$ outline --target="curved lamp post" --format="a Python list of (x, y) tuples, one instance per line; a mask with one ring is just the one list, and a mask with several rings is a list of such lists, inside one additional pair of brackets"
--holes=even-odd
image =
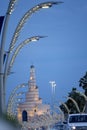
[(13, 99), (15, 94), (16, 94), (17, 90), (19, 90), (19, 89), (27, 86), (29, 84), (27, 83), (23, 83), (15, 87), (11, 93), (8, 101), (7, 112), (8, 113), (9, 113), (9, 109), (11, 105), (11, 103)]
[[(4, 81), (2, 80), (6, 80), (5, 81), (7, 80), (3, 78), (6, 78), (7, 74), (7, 71), (9, 59), (10, 53), (13, 49), (16, 42), (19, 36), (21, 30), (24, 25), (24, 24), (26, 21), (30, 16), (30, 15), (39, 10), (43, 8), (48, 8), (53, 6), (51, 5), (54, 5), (59, 4), (64, 2), (52, 2), (54, 1), (42, 3), (37, 5), (28, 11), (23, 17), (20, 21), (13, 35), (9, 48), (8, 53), (7, 60), (3, 68), (4, 49), (5, 47), (6, 34), (8, 23), (10, 16), (12, 13), (14, 9), (15, 5), (15, 4), (17, 0), (11, 0), (9, 4), (5, 18), (4, 26), (3, 29), (1, 42), (0, 53), (0, 97), (1, 95), (0, 102), (0, 114), (4, 113), (5, 111), (5, 86), (6, 82), (5, 84)], [(4, 85), (3, 87), (3, 82), (4, 84)], [(5, 70), (4, 68), (5, 66)]]
[(85, 106), (84, 107), (82, 112), (86, 111), (87, 112), (86, 108), (87, 110), (87, 96), (83, 93), (76, 90), (75, 92), (79, 94), (84, 97), (84, 98), (86, 102)]
[(60, 107), (58, 106), (54, 106), (54, 108), (58, 109), (60, 111), (61, 115), (61, 120), (63, 123), (64, 119), (64, 114)]
[[(20, 103), (22, 103), (24, 98), (20, 97), (16, 97), (18, 98), (15, 98), (14, 103), (12, 103), (12, 112), (14, 116), (17, 116), (18, 111), (17, 110), (18, 107)], [(21, 96), (22, 94), (26, 94), (24, 93), (23, 93), (20, 95), (17, 96)]]
[(14, 115), (14, 111), (12, 110), (14, 110), (17, 99), (17, 96), (22, 96), (20, 95), (24, 94), (24, 92), (18, 92), (20, 93), (15, 93), (15, 96), (14, 94), (10, 101), (8, 105), (7, 112), (8, 115)]
[(73, 98), (69, 97), (66, 98), (70, 100), (75, 104), (75, 105), (77, 109), (77, 110), (80, 114), (80, 110), (79, 107), (77, 103)]
[(15, 99), (15, 101), (12, 106), (14, 107), (12, 107), (13, 109), (12, 108), (13, 112), (12, 112), (14, 116), (17, 116), (18, 110), (17, 110), (20, 102), (21, 104), (23, 102), (23, 98), (21, 97), (19, 97)]
[(68, 107), (65, 103), (61, 102), (61, 103), (65, 108), (66, 109), (68, 114), (70, 113), (70, 111)]

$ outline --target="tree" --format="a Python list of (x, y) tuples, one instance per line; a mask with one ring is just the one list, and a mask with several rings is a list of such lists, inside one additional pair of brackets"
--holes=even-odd
[[(85, 104), (85, 100), (84, 97), (80, 93), (77, 93), (77, 89), (76, 88), (72, 88), (72, 91), (69, 93), (69, 97), (73, 98), (76, 102), (80, 110), (80, 112), (82, 112)], [(71, 113), (78, 113), (77, 109), (75, 105), (74, 106), (73, 105), (70, 107), (71, 108)], [(69, 105), (69, 104), (68, 105)], [(75, 107), (74, 107), (75, 106)]]
[[(70, 115), (72, 113), (78, 113), (78, 111), (74, 102), (71, 102), (73, 101), (69, 99), (72, 98), (76, 103), (79, 108), (80, 112), (83, 112), (84, 108), (86, 104), (86, 101), (83, 95), (81, 95), (81, 92), (80, 94), (74, 86), (71, 91), (71, 92), (68, 93), (68, 97), (71, 97), (66, 99), (68, 100), (64, 103), (64, 105), (65, 103), (69, 110)], [(81, 89), (84, 89), (85, 92), (83, 94), (87, 96), (87, 71), (84, 76), (79, 80), (79, 86), (83, 88)], [(63, 104), (62, 105), (60, 105), (60, 107), (64, 113), (64, 115), (67, 115), (68, 114), (66, 109)]]
[(79, 86), (83, 88), (85, 90), (85, 94), (87, 97), (87, 71), (86, 73), (79, 81)]
[[(85, 99), (84, 98), (81, 94), (76, 92), (78, 90), (76, 88), (72, 88), (71, 92), (69, 94), (68, 92), (68, 97), (71, 97), (77, 104), (80, 110), (80, 112), (82, 112), (85, 105)], [(65, 103), (67, 106), (69, 110), (70, 115), (72, 113), (78, 113), (78, 111), (75, 104), (68, 98), (68, 99)], [(60, 106), (60, 107), (64, 113), (64, 115), (67, 115), (68, 114), (66, 110), (66, 109), (63, 104)]]

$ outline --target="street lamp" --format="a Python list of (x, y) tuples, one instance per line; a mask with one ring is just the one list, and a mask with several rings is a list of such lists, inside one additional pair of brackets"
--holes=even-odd
[(51, 83), (52, 90), (52, 94), (55, 95), (55, 89), (56, 85), (55, 81), (49, 81), (50, 85)]
[(5, 42), (6, 38), (6, 34), (8, 22), (11, 14), (12, 14), (13, 10), (14, 10), (15, 4), (17, 0), (11, 0), (9, 3), (9, 4), (5, 18), (4, 24), (2, 32), (2, 35), (0, 49), (0, 114), (2, 115), (5, 105), (4, 107), (4, 103), (3, 99), (4, 101), (4, 96), (3, 96), (5, 93), (3, 89), (3, 81), (4, 69), (3, 64), (4, 50)]
[(20, 21), (14, 33), (9, 47), (8, 52), (6, 63), (4, 63), (4, 68), (3, 65), (4, 52), (5, 46), (6, 34), (9, 20), (10, 16), (12, 13), (14, 9), (15, 5), (15, 2), (16, 4), (17, 0), (11, 0), (9, 4), (5, 18), (3, 29), (2, 34), (0, 49), (0, 97), (1, 95), (0, 100), (0, 111), (1, 115), (3, 113), (5, 113), (5, 87), (7, 75), (7, 71), (9, 59), (11, 51), (14, 49), (14, 46), (19, 36), (21, 30), (24, 25), (24, 24), (29, 17), (35, 12), (43, 8), (53, 7), (51, 6), (55, 5), (60, 4), (64, 2), (52, 2), (54, 1), (42, 3), (37, 5), (25, 13), (25, 14)]
[(54, 109), (54, 105), (55, 97), (55, 89), (56, 85), (55, 81), (49, 81), (50, 85), (51, 83), (52, 91), (52, 111)]

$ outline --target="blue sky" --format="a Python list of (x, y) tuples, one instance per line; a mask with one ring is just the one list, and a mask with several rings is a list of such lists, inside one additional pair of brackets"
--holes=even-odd
[[(48, 36), (48, 37), (41, 39), (37, 42), (33, 42), (30, 44), (25, 46), (19, 53), (16, 59), (11, 71), (16, 73), (10, 75), (8, 78), (7, 83), (7, 97), (8, 97), (14, 87), (22, 83), (28, 82), (29, 78), (29, 72), (31, 64), (35, 65), (36, 72), (36, 76), (37, 84), (39, 88), (40, 97), (43, 99), (43, 102), (49, 102), (51, 99), (51, 87), (48, 81), (55, 80), (56, 84), (56, 93), (55, 93), (57, 102), (58, 101), (62, 101), (64, 100), (63, 96), (67, 96), (69, 91), (71, 91), (72, 87), (76, 87), (78, 90), (82, 91), (82, 90), (79, 86), (79, 79), (84, 76), (84, 75), (87, 70), (87, 0), (61, 0), (65, 3), (58, 5), (51, 7), (53, 8), (47, 9), (43, 9), (33, 14), (29, 20), (27, 21), (22, 30), (20, 34), (20, 36), (15, 46), (16, 48), (19, 43), (20, 43), (26, 39), (26, 38), (38, 35), (44, 36)], [(14, 11), (11, 16), (9, 21), (5, 47), (6, 52), (7, 51), (13, 34), (17, 25), (19, 21), (25, 13), (26, 12), (31, 8), (40, 3), (48, 1), (46, 0), (18, 0)], [(8, 5), (9, 0), (0, 0), (0, 15), (5, 15)]]

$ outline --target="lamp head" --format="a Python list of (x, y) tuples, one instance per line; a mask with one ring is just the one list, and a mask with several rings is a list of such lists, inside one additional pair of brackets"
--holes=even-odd
[(59, 2), (57, 1), (49, 1), (51, 2), (46, 2), (41, 4), (41, 8), (49, 8), (53, 6), (54, 5), (60, 4), (64, 2), (60, 1)]
[(31, 37), (30, 40), (33, 41), (37, 41), (41, 38), (44, 38), (48, 36), (33, 36), (35, 37)]

